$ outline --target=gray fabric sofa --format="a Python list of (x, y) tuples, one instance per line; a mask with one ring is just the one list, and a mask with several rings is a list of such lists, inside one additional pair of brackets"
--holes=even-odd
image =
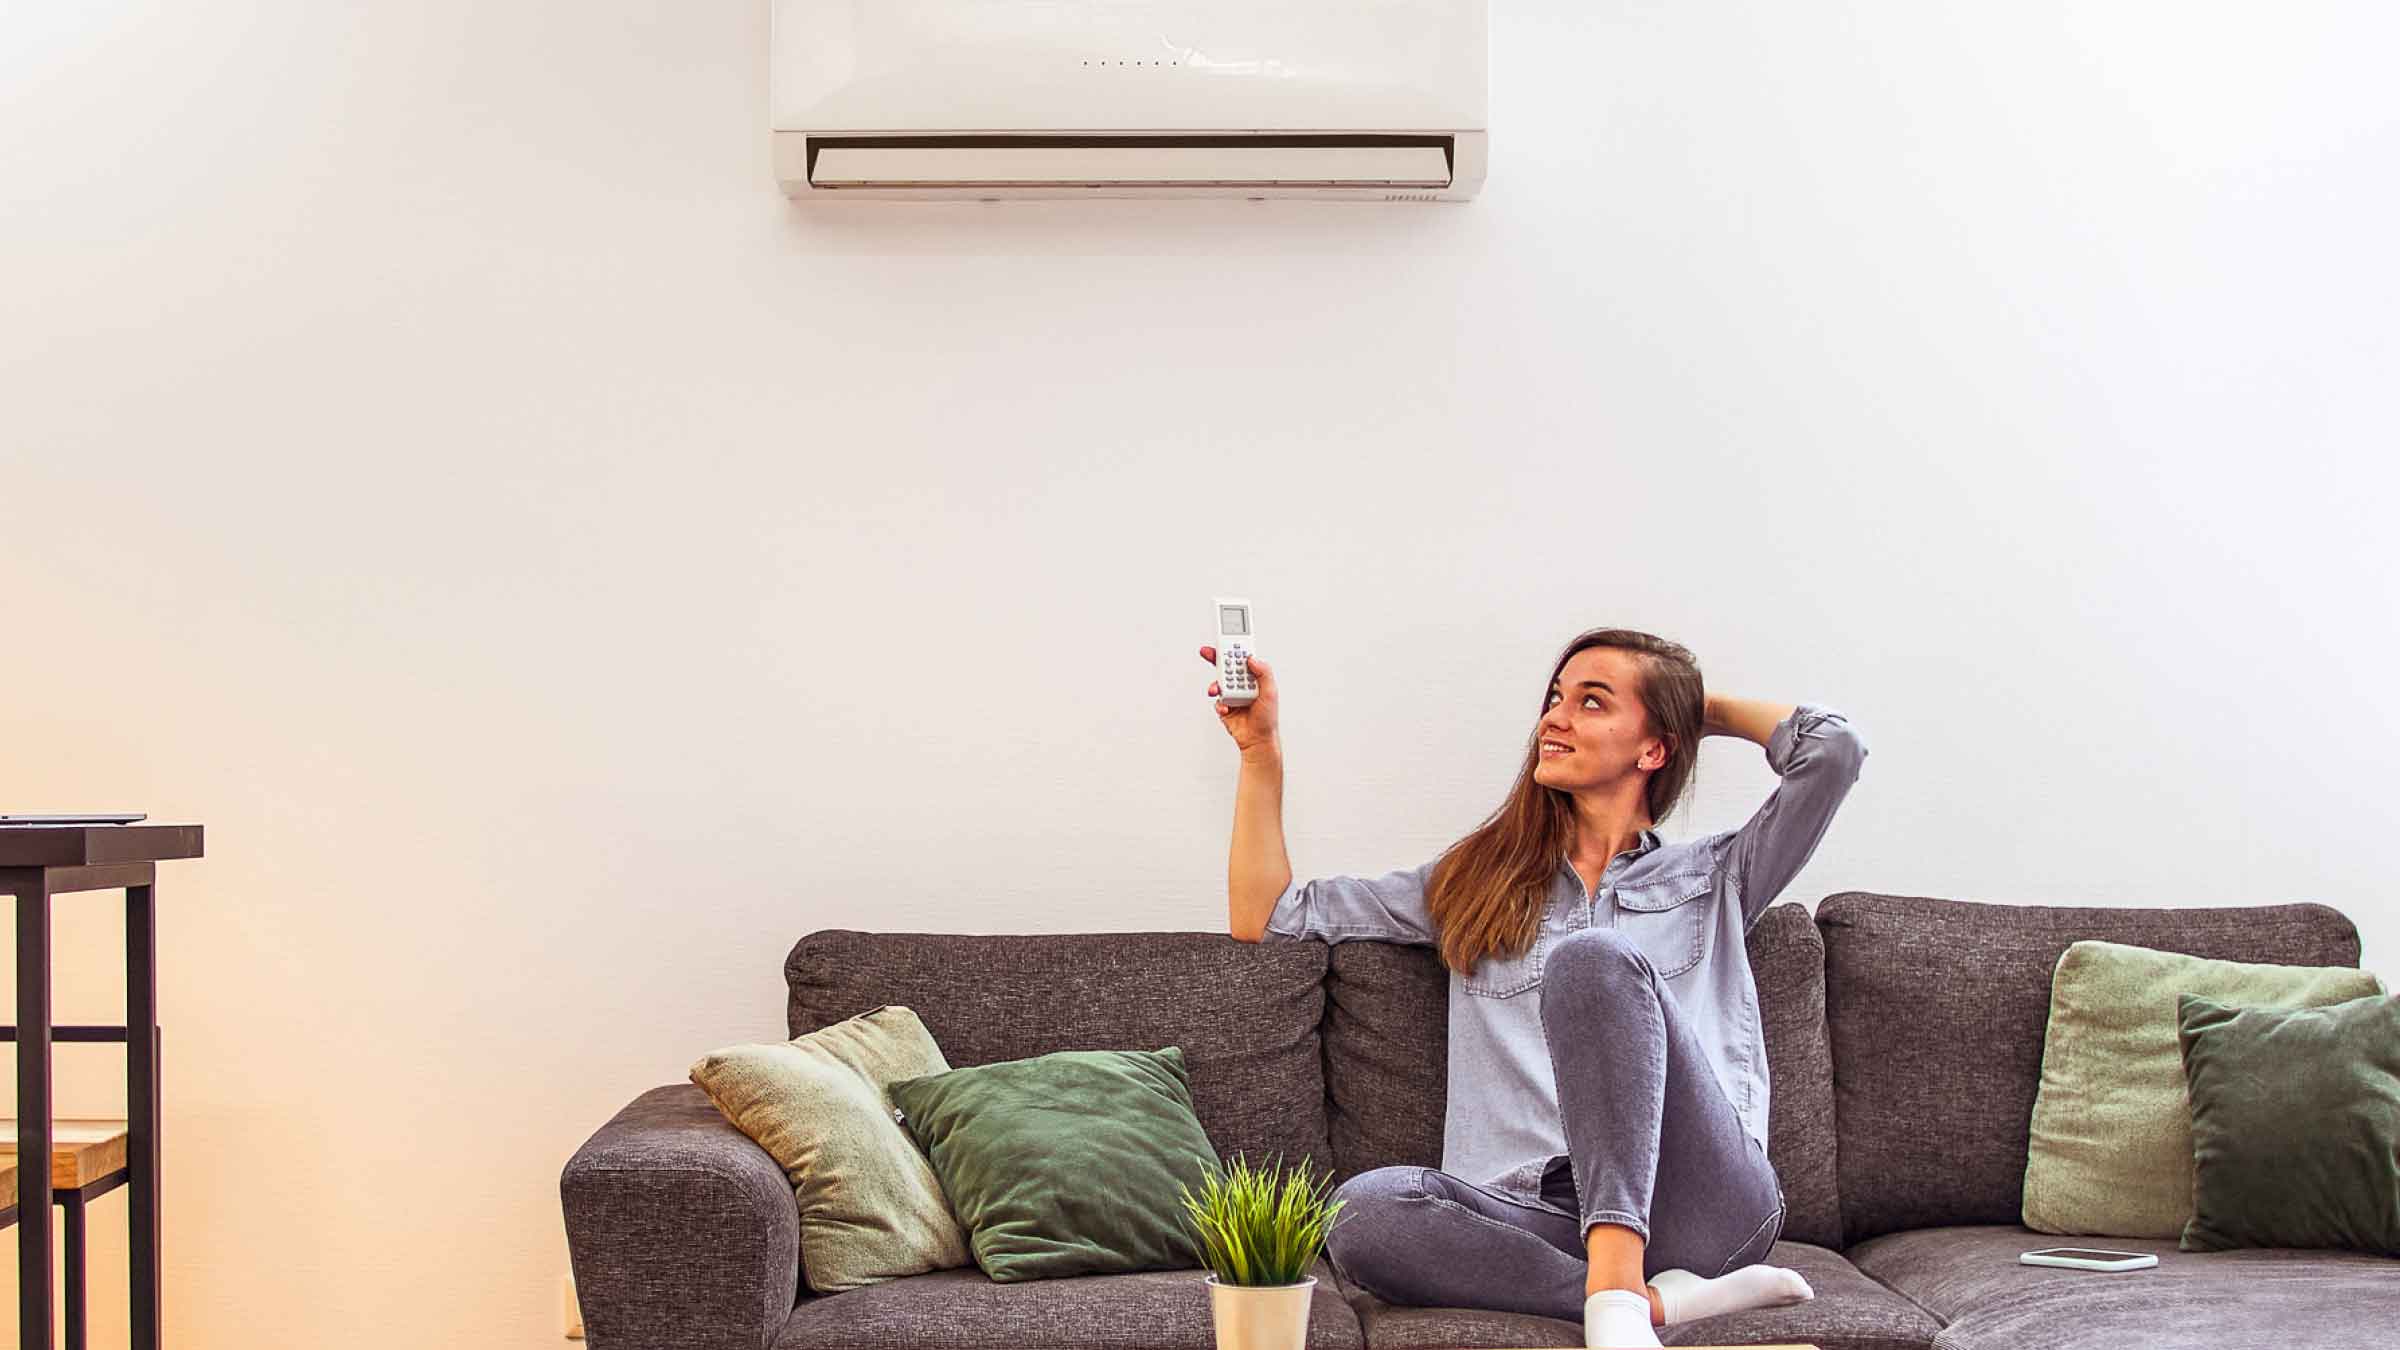
[[(2019, 1251), (2076, 1242), (2029, 1232), (2017, 1221), (2053, 966), (2070, 942), (2095, 938), (2229, 960), (2356, 966), (2357, 930), (2340, 912), (2315, 904), (2209, 909), (2057, 908), (1843, 892), (1808, 910), (1774, 905), (1748, 935), (1773, 1075), (1769, 1149), (1787, 1197), (1787, 1229), (1769, 1259), (1802, 1271), (1819, 1295), (1807, 1304), (1680, 1324), (1661, 1333), (1668, 1345), (1812, 1342), (1829, 1350), (2285, 1346), (2386, 1348), (2400, 1332), (2400, 1262), (2326, 1250), (2181, 1254), (2172, 1241), (2083, 1240), (2160, 1254), (2157, 1269), (2114, 1275), (2022, 1266)], [(1310, 1157), (1340, 1180), (1385, 1164), (1438, 1166), (1444, 1109), (1446, 976), (1431, 950), (1372, 942), (1238, 942), (1221, 934), (927, 935), (825, 930), (803, 938), (786, 959), (788, 1034), (801, 1035), (888, 1002), (915, 1008), (955, 1067), (1086, 1048), (1184, 1047), (1198, 1115), (1221, 1155)], [(971, 1266), (818, 1297), (800, 1283), (794, 1195), (779, 1168), (687, 1082), (648, 1090), (598, 1130), (567, 1162), (560, 1183), (574, 1273), (593, 1350), (825, 1350), (966, 1347), (1212, 1350), (1209, 1300), (1197, 1269), (997, 1284)], [(1311, 1349), (1581, 1345), (1580, 1324), (1483, 1310), (1390, 1306), (1349, 1285), (1323, 1260), (1307, 1338)]]

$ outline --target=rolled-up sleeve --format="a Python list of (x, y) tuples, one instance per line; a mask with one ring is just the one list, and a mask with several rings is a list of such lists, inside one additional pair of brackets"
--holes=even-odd
[(1289, 885), (1277, 900), (1264, 931), (1268, 939), (1316, 938), (1329, 943), (1363, 938), (1410, 945), (1435, 945), (1426, 899), (1426, 888), (1437, 858), (1414, 868), (1400, 869), (1373, 877), (1337, 876)]
[(1802, 703), (1772, 730), (1764, 748), (1767, 761), (1781, 781), (1746, 824), (1726, 838), (1722, 864), (1736, 881), (1747, 928), (1776, 899), (1814, 852), (1835, 813), (1857, 779), (1868, 751), (1862, 736), (1839, 711)]

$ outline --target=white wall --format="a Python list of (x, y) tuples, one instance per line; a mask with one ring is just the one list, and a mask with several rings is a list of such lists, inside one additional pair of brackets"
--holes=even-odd
[[(169, 1323), (178, 1347), (556, 1344), (562, 1162), (619, 1104), (719, 1043), (781, 1036), (780, 958), (816, 927), (1008, 932), (1219, 928), (1235, 758), (1204, 697), (1210, 595), (1248, 593), (1286, 687), (1290, 851), (1303, 877), (1416, 864), (1474, 825), (1505, 789), (1557, 647), (1586, 625), (1641, 626), (1688, 643), (1717, 691), (1841, 707), (1871, 739), (1864, 778), (1789, 899), (1855, 888), (2011, 902), (2216, 905), (2323, 900), (2357, 919), (2369, 966), (2400, 975), (2391, 857), (2395, 556), (2377, 530), (2393, 508), (2400, 117), (2383, 66), (2400, 28), (2388, 7), (1923, 3), (1495, 6), (1489, 187), (1461, 207), (1227, 202), (788, 206), (770, 181), (762, 4), (14, 5), (0, 34), (0, 810), (125, 808), (208, 826), (209, 857), (162, 870)], [(58, 1017), (112, 1021), (122, 997), (113, 896), (61, 903)], [(1754, 746), (1712, 739), (1679, 837), (1738, 824), (1773, 781)], [(122, 1343), (123, 1205), (95, 1207), (94, 1345)], [(57, 1068), (63, 1112), (122, 1110), (116, 1051), (69, 1046)]]

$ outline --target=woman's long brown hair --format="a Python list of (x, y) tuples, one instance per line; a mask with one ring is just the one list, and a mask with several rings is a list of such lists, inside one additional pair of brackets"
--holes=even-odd
[[(1427, 902), (1444, 964), (1453, 971), (1470, 971), (1486, 954), (1518, 955), (1530, 948), (1551, 898), (1554, 879), (1574, 834), (1573, 795), (1535, 782), (1541, 736), (1537, 714), (1518, 777), (1507, 799), (1474, 831), (1444, 851), (1428, 879)], [(1633, 630), (1595, 628), (1574, 638), (1559, 656), (1549, 680), (1555, 682), (1572, 656), (1591, 647), (1610, 647), (1638, 655), (1641, 700), (1651, 733), (1667, 742), (1667, 760), (1649, 779), (1644, 800), (1654, 826), (1679, 804), (1690, 781), (1695, 752), (1702, 737), (1706, 701), (1702, 676), (1689, 650), (1673, 642)], [(1547, 712), (1548, 683), (1544, 685), (1541, 711)]]

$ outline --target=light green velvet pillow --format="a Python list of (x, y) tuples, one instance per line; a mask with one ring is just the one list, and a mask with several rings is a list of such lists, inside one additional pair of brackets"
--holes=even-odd
[(2400, 999), (2380, 995), (2309, 1009), (2235, 1008), (2187, 995), (2180, 1000), (2182, 1054), (2187, 1068), (2195, 1148), (2195, 1213), (2178, 1243), (2183, 1251), (2206, 1251), (2245, 1247), (2338, 1248), (2400, 1258)]
[(2178, 996), (2187, 992), (2232, 1005), (2294, 1007), (2329, 1004), (2383, 991), (2377, 977), (2348, 967), (2300, 967), (2210, 960), (2123, 944), (2087, 941), (2071, 944), (2057, 962), (2023, 1186), (2022, 1222), (2043, 1233), (2162, 1238), (2179, 1238), (2193, 1213), (2193, 1139), (2179, 1039)]
[(824, 1294), (972, 1263), (963, 1231), (948, 1206), (929, 1161), (896, 1118), (884, 1091), (890, 1082), (945, 1071), (950, 1066), (912, 1008), (885, 1005), (785, 1043), (737, 1045), (709, 1052), (691, 1066), (690, 1075), (728, 1119), (772, 1156), (792, 1182), (799, 1211), (802, 1274), (810, 1290)]
[(1179, 1203), (1181, 1187), (1198, 1194), (1218, 1158), (1194, 1112), (1182, 1050), (1171, 1046), (1159, 1051), (1069, 1051), (963, 1069), (893, 1084), (889, 1093), (931, 1161), (951, 1206), (967, 1230), (976, 1263), (996, 1282), (1201, 1266), (1201, 1254)]

